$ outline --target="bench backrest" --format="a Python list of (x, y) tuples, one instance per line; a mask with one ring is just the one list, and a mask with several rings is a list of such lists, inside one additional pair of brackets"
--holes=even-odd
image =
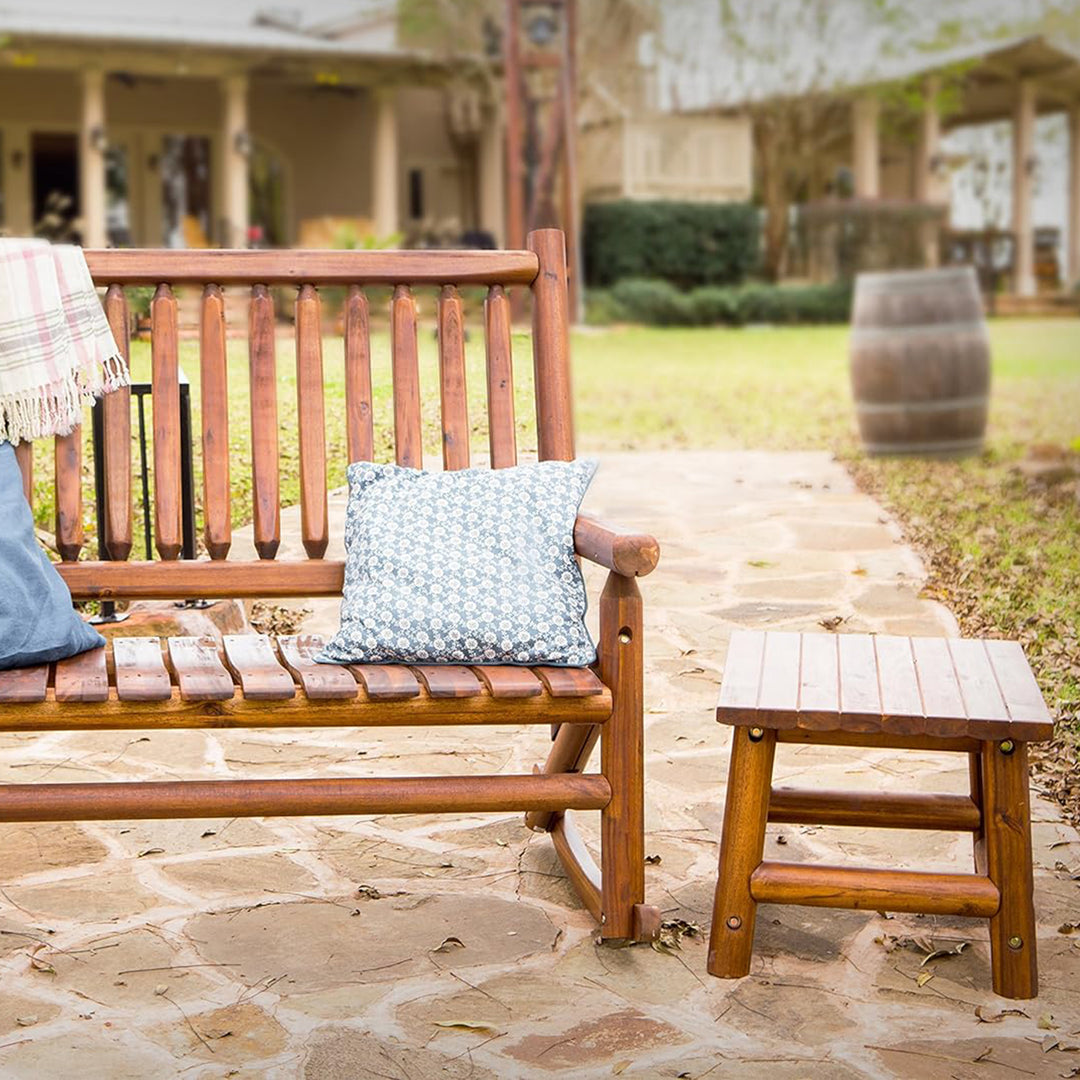
[[(56, 541), (63, 560), (61, 570), (76, 598), (298, 596), (340, 593), (343, 574), (342, 562), (323, 559), (328, 544), (327, 469), (320, 286), (345, 287), (344, 342), (347, 449), (349, 461), (374, 458), (369, 308), (364, 286), (391, 286), (390, 321), (394, 448), (399, 465), (422, 468), (421, 391), (418, 358), (418, 320), (412, 285), (440, 286), (437, 309), (440, 407), (444, 468), (459, 469), (470, 465), (463, 311), (458, 286), (487, 286), (484, 310), (490, 462), (494, 468), (516, 464), (509, 286), (527, 286), (532, 292), (534, 378), (539, 458), (570, 460), (574, 454), (568, 359), (567, 273), (563, 233), (555, 229), (532, 232), (525, 251), (247, 251), (107, 250), (86, 252), (91, 274), (105, 292), (105, 312), (125, 355), (129, 348), (126, 286), (154, 286), (151, 308), (153, 531), (158, 559), (148, 562), (127, 561), (133, 546), (131, 392), (107, 394), (103, 404), (104, 520), (98, 523), (110, 561), (77, 561), (84, 546), (81, 433), (56, 439)], [(222, 286), (249, 288), (248, 323), (253, 531), (258, 560), (227, 560), (232, 538), (225, 302)], [(203, 538), (211, 560), (182, 561), (181, 437), (177, 303), (174, 286), (201, 286), (200, 363)], [(294, 285), (298, 460), (302, 538), (308, 559), (275, 561), (280, 540), (278, 383), (272, 286)]]

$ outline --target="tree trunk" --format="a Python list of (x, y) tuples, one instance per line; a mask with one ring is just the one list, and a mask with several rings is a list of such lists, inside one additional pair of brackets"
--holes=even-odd
[(754, 119), (754, 138), (760, 171), (761, 195), (765, 211), (763, 269), (766, 279), (777, 281), (782, 274), (787, 247), (789, 206), (784, 176), (780, 126), (775, 117), (764, 115)]

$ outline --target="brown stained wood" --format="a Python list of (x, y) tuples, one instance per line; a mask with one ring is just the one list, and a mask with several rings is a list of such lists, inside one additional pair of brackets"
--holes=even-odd
[(225, 301), (220, 285), (208, 284), (203, 291), (200, 325), (200, 399), (203, 470), (204, 541), (211, 559), (225, 560), (231, 546), (231, 493), (230, 484), (227, 349), (225, 311)]
[(539, 459), (571, 460), (574, 456), (574, 442), (569, 364), (569, 320), (567, 272), (565, 244), (562, 232), (554, 228), (532, 231), (527, 238), (527, 247), (537, 254), (539, 270), (533, 283), (533, 339), (538, 449)]
[(601, 892), (601, 872), (578, 830), (571, 813), (554, 813), (550, 833), (555, 850), (571, 884), (594, 919), (599, 922), (603, 915)]
[(756, 718), (768, 718), (764, 722), (785, 717), (797, 719), (801, 638), (800, 634), (785, 632), (768, 632), (765, 636)]
[(829, 727), (834, 724), (840, 707), (839, 684), (839, 653), (837, 636), (829, 634), (808, 634), (803, 637), (799, 680), (799, 726), (812, 729)]
[(349, 665), (349, 669), (364, 688), (367, 697), (372, 700), (386, 701), (416, 698), (420, 693), (420, 684), (412, 671), (403, 665), (364, 665)]
[(169, 700), (172, 695), (171, 681), (162, 656), (161, 643), (158, 638), (118, 637), (113, 640), (112, 647), (116, 693), (119, 700), (144, 702)]
[(1053, 721), (1040, 690), (1019, 643), (1014, 641), (986, 640), (982, 642), (993, 669), (997, 685), (1003, 697), (1013, 725), (1031, 724), (1030, 741), (1051, 738)]
[(926, 725), (911, 639), (893, 635), (876, 635), (874, 641), (878, 669), (884, 730), (912, 734), (923, 733), (926, 729)]
[(876, 828), (897, 828), (976, 832), (980, 826), (981, 815), (978, 805), (968, 796), (937, 794), (907, 794), (888, 792), (860, 792), (778, 787), (772, 790), (769, 807), (769, 822)]
[(471, 668), (481, 680), (492, 697), (509, 699), (538, 696), (543, 693), (544, 688), (538, 678), (527, 668), (505, 665), (484, 665)]
[(438, 303), (438, 334), (443, 456), (444, 468), (448, 470), (468, 469), (470, 462), (470, 430), (468, 414), (465, 363), (465, 332), (462, 300), (456, 288), (447, 284), (441, 291)]
[(759, 740), (751, 739), (748, 726), (736, 726), (733, 730), (717, 879), (707, 963), (709, 973), (722, 978), (738, 978), (748, 974), (752, 956), (757, 904), (750, 887), (751, 877), (761, 861), (767, 823), (777, 733), (766, 729)]
[(605, 686), (599, 677), (590, 668), (570, 668), (547, 666), (538, 666), (531, 669), (542, 682), (550, 695), (554, 698), (574, 698), (602, 694)]
[(369, 316), (368, 300), (360, 286), (353, 284), (349, 289), (344, 312), (344, 328), (347, 448), (349, 462), (373, 460), (374, 452)]
[(109, 696), (109, 690), (105, 648), (99, 647), (56, 662), (54, 673), (54, 693), (56, 702), (61, 704), (105, 702)]
[(860, 634), (844, 635), (838, 637), (841, 711), (842, 723), (850, 730), (880, 730), (882, 722), (882, 708), (878, 682), (877, 665), (873, 639), (868, 635)]
[(879, 911), (904, 912), (989, 918), (999, 908), (998, 888), (987, 878), (975, 875), (795, 864), (763, 861), (751, 875), (750, 890), (755, 902)]
[(295, 696), (296, 688), (291, 675), (277, 660), (270, 638), (261, 634), (242, 634), (238, 635), (223, 635), (222, 642), (227, 666), (240, 686), (245, 698), (255, 701), (267, 701), (289, 699)]
[(299, 290), (295, 306), (295, 324), (299, 442), (301, 528), (302, 541), (309, 558), (322, 558), (328, 545), (329, 537), (327, 502), (325, 417), (323, 375), (321, 309), (319, 295), (313, 284), (303, 284)]
[(49, 664), (42, 664), (29, 667), (0, 671), (0, 703), (11, 704), (43, 702), (46, 698), (49, 672)]
[(722, 682), (718, 700), (717, 715), (718, 720), (729, 723), (742, 723), (747, 712), (756, 709), (760, 690), (765, 639), (764, 634), (745, 631), (735, 631), (731, 637), (724, 666)]
[(982, 748), (981, 765), (986, 873), (1000, 892), (1000, 904), (990, 919), (991, 963), (994, 992), (1004, 997), (1026, 999), (1035, 997), (1038, 992), (1037, 963), (1037, 938), (1033, 899), (1033, 873), (1027, 744), (1022, 741), (986, 742)]
[(274, 559), (280, 544), (280, 521), (278, 423), (276, 385), (275, 330), (273, 300), (265, 283), (253, 285), (249, 313), (249, 352), (254, 534), (254, 545), (261, 559)]
[(610, 798), (610, 787), (602, 776), (503, 775), (469, 776), (304, 779), (5, 785), (0, 808), (0, 821), (123, 820), (132, 819), (420, 813), (502, 812), (525, 809), (601, 809)]
[(1010, 717), (995, 676), (994, 671), (982, 641), (966, 639), (949, 639), (947, 642), (961, 689), (968, 718), (968, 728), (971, 734), (988, 738), (995, 738), (995, 727), (984, 721), (1008, 721)]
[(343, 700), (357, 698), (358, 685), (346, 666), (314, 662), (325, 642), (318, 635), (304, 635), (277, 637), (276, 644), (282, 663), (298, 683), (309, 700)]
[[(601, 891), (603, 918), (600, 932), (603, 939), (633, 939), (636, 930), (635, 907), (644, 903), (644, 823), (643, 636), (642, 603), (636, 579), (610, 573), (599, 601), (599, 667), (604, 684), (612, 690), (612, 714), (601, 733), (601, 771), (611, 785), (611, 799), (601, 813)], [(543, 680), (551, 669), (537, 669)]]
[(538, 258), (532, 251), (419, 250), (385, 251), (305, 250), (237, 250), (93, 249), (85, 252), (91, 274), (97, 284), (156, 285), (162, 281), (203, 286), (208, 280), (222, 284), (299, 284), (309, 281), (330, 285), (349, 285), (356, 283), (391, 285), (404, 282), (442, 286), (446, 281), (462, 284), (532, 284), (538, 272)]
[[(175, 689), (170, 700), (155, 703), (150, 713), (144, 703), (120, 701), (113, 691), (107, 701), (84, 704), (58, 701), (50, 694), (40, 705), (0, 704), (0, 731), (108, 730), (204, 728), (371, 727), (519, 725), (562, 724), (560, 735), (577, 729), (588, 733), (604, 724), (611, 712), (611, 695), (578, 699), (553, 699), (546, 695), (523, 699), (495, 699), (486, 694), (463, 698), (432, 698), (423, 692), (408, 698), (373, 697), (363, 690), (355, 700), (311, 701), (299, 694), (289, 700), (253, 701), (245, 698), (221, 666), (211, 642), (212, 671), (197, 671), (188, 663), (182, 683), (190, 693), (205, 695), (185, 700), (181, 689)], [(173, 645), (177, 639), (169, 639), (171, 673), (178, 682)], [(216, 672), (224, 672), (224, 686), (218, 686)]]
[[(132, 495), (131, 484), (131, 426), (130, 387), (124, 386), (102, 396), (103, 449), (105, 489), (104, 498), (104, 520), (100, 525), (110, 559), (122, 561), (129, 556), (133, 543)], [(123, 359), (127, 362), (130, 354), (128, 305), (122, 286), (110, 284), (106, 291), (103, 305), (106, 318)]]
[(233, 680), (220, 662), (215, 641), (211, 638), (171, 637), (167, 639), (168, 663), (179, 689), (182, 702), (218, 702), (232, 699), (234, 692)]
[(22, 476), (23, 492), (28, 505), (33, 508), (33, 441), (22, 441), (15, 445), (14, 452)]
[(579, 515), (575, 521), (574, 534), (575, 551), (580, 556), (625, 576), (645, 576), (655, 568), (659, 560), (659, 545), (655, 538), (647, 534), (630, 533), (586, 515)]
[(467, 667), (454, 665), (410, 665), (413, 672), (423, 684), (432, 698), (455, 698), (472, 697), (482, 693), (483, 687), (471, 670)]
[(177, 302), (169, 284), (158, 284), (151, 305), (151, 330), (154, 496), (154, 536), (156, 548), (162, 560), (177, 560), (182, 549), (182, 516), (180, 458), (180, 394), (179, 387)]
[[(584, 770), (600, 737), (601, 728), (599, 724), (589, 727), (578, 725), (562, 725), (556, 732), (542, 771), (546, 773), (579, 772)], [(548, 831), (554, 823), (554, 816), (549, 814), (534, 813), (526, 815), (525, 826), (535, 831)], [(586, 703), (609, 697), (609, 692), (600, 697), (572, 698), (548, 698), (551, 702), (569, 705), (575, 702)]]
[(515, 406), (514, 402), (510, 303), (502, 285), (494, 285), (489, 289), (485, 304), (485, 340), (490, 463), (492, 468), (510, 467), (517, 464)]
[(911, 638), (911, 645), (926, 721), (925, 730), (944, 735), (966, 732), (966, 725), (960, 721), (966, 720), (965, 706), (946, 639), (942, 638)]
[(78, 427), (68, 435), (55, 437), (55, 528), (56, 548), (65, 562), (77, 562), (84, 540), (82, 513), (82, 428)]
[(419, 381), (416, 307), (414, 297), (407, 286), (397, 285), (394, 290), (391, 306), (391, 347), (394, 414), (394, 429), (396, 464), (416, 468), (423, 468), (423, 445)]
[(909, 735), (878, 732), (851, 732), (839, 730), (817, 731), (795, 728), (777, 729), (777, 739), (778, 743), (799, 744), (812, 744), (872, 748), (888, 748), (939, 753), (946, 752), (971, 753), (979, 750), (981, 746), (980, 740), (964, 737), (939, 737), (931, 735)]

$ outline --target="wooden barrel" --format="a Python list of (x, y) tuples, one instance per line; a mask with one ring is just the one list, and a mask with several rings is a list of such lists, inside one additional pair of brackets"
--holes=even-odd
[(980, 449), (986, 428), (990, 374), (988, 337), (974, 268), (958, 267), (935, 270), (864, 273), (857, 277), (853, 310), (850, 352), (852, 386), (860, 432), (867, 451), (872, 454), (920, 454), (959, 455)]

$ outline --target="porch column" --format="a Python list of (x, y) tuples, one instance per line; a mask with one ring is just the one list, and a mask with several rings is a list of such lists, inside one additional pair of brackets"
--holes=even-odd
[(1069, 111), (1069, 167), (1068, 190), (1068, 263), (1067, 282), (1074, 286), (1080, 283), (1080, 101), (1072, 105)]
[(1032, 194), (1034, 167), (1035, 84), (1031, 79), (1021, 79), (1018, 85), (1018, 95), (1013, 122), (1013, 152), (1012, 227), (1015, 238), (1014, 291), (1021, 296), (1034, 296), (1036, 291), (1034, 268), (1034, 234), (1032, 212)]
[(857, 198), (874, 199), (880, 196), (878, 123), (880, 110), (878, 98), (867, 96), (855, 100), (852, 104), (853, 150), (853, 168), (855, 193)]
[(372, 195), (372, 217), (376, 238), (381, 241), (399, 231), (398, 189), (399, 185), (399, 159), (396, 108), (396, 91), (391, 88), (376, 88), (373, 93), (374, 111), (374, 126), (371, 185)]
[[(921, 115), (914, 182), (914, 196), (919, 203), (937, 205), (948, 202), (948, 194), (937, 174), (938, 156), (940, 149), (941, 125), (937, 98), (940, 91), (940, 81), (938, 77), (932, 76), (926, 79), (923, 87), (924, 101)], [(935, 219), (924, 222), (921, 227), (924, 264), (928, 267), (937, 267), (939, 259), (939, 222)]]
[(104, 248), (107, 242), (106, 193), (105, 75), (101, 69), (87, 69), (82, 72), (81, 108), (79, 138), (79, 170), (80, 216), (82, 223), (82, 244), (89, 248)]
[(26, 126), (5, 125), (0, 135), (4, 159), (0, 165), (0, 179), (4, 196), (4, 227), (12, 236), (29, 236), (33, 230), (32, 163), (30, 132)]
[(504, 246), (505, 224), (503, 122), (502, 110), (497, 105), (483, 111), (481, 131), (477, 151), (477, 160), (479, 227), (492, 234), (498, 247)]
[(249, 204), (248, 158), (250, 154), (250, 136), (248, 128), (248, 87), (246, 75), (238, 74), (225, 77), (221, 84), (223, 110), (222, 117), (223, 138), (221, 151), (223, 160), (222, 185), (222, 242), (229, 247), (246, 247), (248, 242)]

